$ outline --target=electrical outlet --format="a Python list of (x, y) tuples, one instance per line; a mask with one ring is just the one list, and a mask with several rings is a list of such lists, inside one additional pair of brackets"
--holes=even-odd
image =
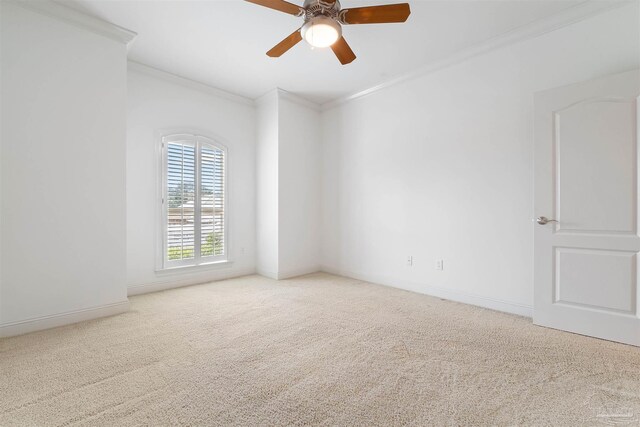
[(407, 266), (412, 266), (413, 264), (413, 257), (409, 255), (407, 258)]
[(443, 260), (441, 259), (437, 260), (436, 259), (435, 268), (436, 270), (441, 271), (445, 268), (444, 267)]

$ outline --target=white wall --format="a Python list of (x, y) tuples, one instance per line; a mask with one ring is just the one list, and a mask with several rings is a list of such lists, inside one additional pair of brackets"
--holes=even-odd
[(258, 100), (257, 171), (257, 218), (258, 272), (268, 277), (281, 279), (318, 271), (320, 247), (320, 166), (321, 162), (320, 141), (320, 115), (318, 107), (277, 88)]
[[(323, 239), (322, 262), (326, 270), (390, 285), (530, 315), (533, 295), (532, 272), (533, 164), (533, 92), (638, 67), (640, 51), (639, 12), (635, 3), (546, 34), (469, 59), (459, 64), (391, 87), (325, 112), (323, 116)], [(435, 271), (436, 259), (444, 259), (444, 271)], [(408, 268), (406, 261), (408, 255), (414, 256), (414, 265)]]
[(277, 278), (279, 268), (278, 247), (279, 205), (278, 200), (279, 136), (279, 128), (278, 117), (279, 99), (277, 91), (273, 91), (260, 98), (257, 104), (257, 134), (256, 138), (257, 150), (256, 162), (257, 192), (257, 272), (268, 277)]
[[(134, 64), (127, 75), (125, 42), (105, 36), (112, 30), (91, 31), (87, 18), (55, 19), (60, 13), (36, 13), (2, 1), (2, 131), (0, 171), (0, 335), (51, 324), (50, 318), (65, 322), (126, 309), (126, 292), (133, 294), (252, 273), (256, 270), (279, 279), (322, 269), (327, 271), (527, 314), (532, 302), (532, 132), (533, 92), (639, 66), (640, 34), (636, 3), (541, 36), (514, 44), (383, 90), (320, 114), (314, 107), (278, 89), (264, 97), (255, 109), (253, 102)], [(159, 206), (158, 202), (159, 132), (165, 130), (197, 130), (217, 139), (229, 147), (229, 244), (231, 264), (158, 272)], [(435, 259), (444, 259), (444, 272), (434, 270)], [(410, 254), (415, 265), (405, 265)]]
[(284, 93), (280, 93), (279, 112), (279, 158), (278, 162), (279, 184), (279, 277), (284, 278), (319, 271), (320, 235), (320, 225), (321, 219), (320, 206), (321, 133), (319, 112), (311, 106)]
[[(128, 306), (126, 290), (125, 177), (126, 43), (105, 36), (111, 30), (100, 27), (101, 35), (88, 29), (94, 24), (88, 19), (77, 27), (78, 18), (61, 6), (52, 5), (45, 14), (25, 9), (10, 2), (2, 2), (1, 32), (2, 70), (2, 139), (1, 143), (2, 247), (0, 294), (0, 335), (7, 335), (125, 310)], [(56, 19), (55, 15), (66, 16), (69, 20)]]
[[(255, 271), (256, 242), (255, 166), (255, 110), (252, 101), (232, 95), (217, 94), (203, 86), (199, 87), (191, 82), (134, 63), (130, 65), (128, 82), (127, 166), (127, 282), (131, 294), (249, 274)], [(158, 264), (157, 256), (160, 227), (158, 188), (160, 169), (159, 138), (163, 130), (195, 130), (220, 142), (228, 147), (228, 195), (229, 259), (233, 262), (222, 266), (203, 266), (162, 272), (157, 270)]]

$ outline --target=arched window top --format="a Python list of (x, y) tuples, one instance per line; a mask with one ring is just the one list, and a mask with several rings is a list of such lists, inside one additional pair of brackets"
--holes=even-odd
[(198, 143), (202, 145), (208, 145), (214, 148), (222, 151), (226, 153), (227, 147), (215, 139), (203, 135), (192, 133), (175, 133), (171, 134), (165, 135), (162, 138), (163, 145), (165, 143), (183, 143), (189, 145), (194, 145)]

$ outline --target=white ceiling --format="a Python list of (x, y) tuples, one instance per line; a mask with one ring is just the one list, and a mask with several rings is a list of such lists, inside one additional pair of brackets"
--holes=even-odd
[[(130, 50), (129, 59), (237, 94), (254, 99), (277, 87), (302, 96), (320, 104), (376, 85), (448, 56), (460, 50), (579, 4), (585, 0), (409, 0), (413, 12), (406, 23), (344, 26), (344, 35), (358, 57), (351, 65), (342, 66), (329, 49), (312, 49), (303, 41), (280, 58), (269, 58), (264, 53), (301, 25), (301, 19), (240, 0), (161, 1), (153, 0), (59, 0), (65, 4), (138, 33)], [(342, 0), (343, 8), (399, 2), (404, 0)]]

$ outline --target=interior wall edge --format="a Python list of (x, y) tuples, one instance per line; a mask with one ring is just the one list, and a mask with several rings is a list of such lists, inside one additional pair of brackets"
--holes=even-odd
[(99, 318), (111, 316), (124, 313), (129, 311), (129, 301), (127, 298), (125, 301), (94, 307), (39, 317), (10, 323), (0, 324), (0, 338), (15, 336), (24, 334), (58, 327)]
[[(295, 94), (287, 91), (278, 87), (275, 90), (278, 94), (280, 98), (290, 101), (295, 104), (319, 112), (321, 111), (321, 105), (314, 102), (310, 101), (305, 98)], [(255, 101), (258, 102), (258, 100)]]
[(432, 62), (375, 86), (358, 91), (351, 94), (325, 103), (321, 105), (321, 111), (328, 111), (341, 106), (349, 102), (383, 90), (436, 72), (456, 65), (467, 60), (503, 47), (538, 37), (543, 35), (583, 21), (595, 16), (609, 12), (616, 9), (638, 3), (638, 0), (622, 0), (607, 2), (600, 2), (592, 0), (588, 0), (580, 4), (543, 19), (524, 25), (480, 43), (458, 51), (437, 61)]
[(323, 265), (321, 271), (339, 276), (346, 277), (371, 283), (395, 288), (439, 298), (489, 309), (530, 318), (533, 318), (533, 306), (527, 305), (501, 300), (464, 292), (447, 289), (437, 286), (428, 285), (423, 283), (394, 278), (386, 276), (369, 274), (350, 271)]
[(280, 144), (279, 139), (280, 130), (279, 97), (276, 88), (259, 97), (254, 104), (256, 109), (256, 136), (255, 140), (256, 150), (255, 160), (256, 212), (255, 220), (256, 262), (256, 269), (258, 273), (266, 277), (277, 278), (278, 263), (279, 249), (278, 219), (279, 211), (279, 157), (278, 153)]
[(259, 107), (263, 106), (273, 98), (275, 97), (277, 103), (277, 99), (279, 92), (280, 89), (276, 87), (272, 89), (260, 96), (256, 98), (252, 101), (255, 107)]

